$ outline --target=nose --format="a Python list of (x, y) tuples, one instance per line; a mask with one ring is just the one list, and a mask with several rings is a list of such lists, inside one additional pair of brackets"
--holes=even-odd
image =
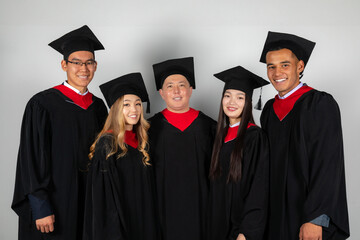
[(174, 88), (174, 93), (179, 93), (179, 87), (178, 86), (174, 86), (173, 90)]
[(282, 74), (282, 72), (280, 68), (275, 68), (275, 72), (274, 70), (276, 76), (278, 76)]

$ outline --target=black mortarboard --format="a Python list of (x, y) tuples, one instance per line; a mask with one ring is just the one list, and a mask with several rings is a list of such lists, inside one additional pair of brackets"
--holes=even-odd
[(266, 55), (269, 51), (277, 49), (278, 50), (285, 48), (291, 50), (296, 56), (299, 60), (303, 60), (305, 65), (306, 66), (315, 45), (315, 42), (313, 42), (295, 35), (284, 33), (273, 32), (269, 31), (263, 50), (261, 55), (260, 62), (266, 63)]
[(153, 67), (155, 78), (156, 86), (157, 90), (161, 89), (164, 82), (167, 77), (171, 75), (178, 74), (183, 75), (188, 81), (193, 89), (195, 89), (194, 61), (193, 57), (186, 57), (188, 58), (173, 59), (169, 60), (159, 63), (153, 65)]
[(82, 26), (82, 27), (72, 31), (48, 44), (57, 51), (64, 55), (64, 59), (67, 60), (68, 56), (72, 53), (78, 51), (89, 51), (93, 53), (97, 50), (103, 50), (104, 48), (100, 41), (97, 38), (87, 25)]
[(126, 94), (132, 94), (136, 95), (140, 98), (142, 102), (147, 102), (147, 106), (146, 111), (148, 114), (150, 111), (150, 103), (148, 95), (141, 73), (137, 72), (135, 73), (131, 73), (117, 78), (103, 84), (99, 86), (104, 96), (108, 106), (111, 107), (116, 100)]
[[(237, 66), (221, 72), (213, 75), (215, 76), (215, 77), (225, 82), (224, 91), (228, 89), (232, 89), (239, 90), (244, 92), (251, 97), (252, 97), (253, 91), (255, 88), (263, 87), (262, 86), (269, 84), (269, 82), (255, 74), (240, 66)], [(261, 108), (261, 95), (260, 93), (259, 103), (256, 105), (259, 105), (257, 109)]]

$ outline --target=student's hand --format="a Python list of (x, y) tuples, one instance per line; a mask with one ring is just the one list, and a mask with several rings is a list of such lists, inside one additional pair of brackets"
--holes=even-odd
[(35, 221), (37, 229), (43, 233), (47, 233), (55, 231), (54, 230), (55, 215), (51, 215), (40, 219), (38, 219)]
[(240, 233), (237, 238), (236, 240), (246, 240), (245, 236), (241, 233)]
[(322, 240), (322, 227), (311, 223), (304, 223), (301, 227), (300, 229), (299, 238), (301, 240)]

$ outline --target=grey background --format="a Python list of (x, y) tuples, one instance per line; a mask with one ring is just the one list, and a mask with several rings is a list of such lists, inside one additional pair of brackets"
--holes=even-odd
[[(246, 1), (242, 0), (206, 1), (187, 0), (177, 1), (166, 0), (138, 1), (78, 1), (0, 0), (0, 131), (2, 135), (0, 147), (1, 156), (0, 179), (0, 239), (17, 239), (17, 215), (10, 209), (14, 185), (16, 162), (22, 116), (27, 102), (35, 93), (61, 83), (66, 77), (60, 66), (61, 56), (46, 44), (71, 30), (86, 24), (91, 28), (105, 46), (106, 50), (97, 52), (98, 69), (92, 82), (89, 87), (94, 94), (103, 97), (97, 87), (102, 83), (124, 74), (137, 71), (142, 73), (151, 98), (152, 114), (161, 110), (165, 107), (155, 88), (151, 64), (171, 58), (194, 56), (195, 60), (197, 88), (193, 93), (191, 104), (194, 108), (199, 109), (216, 119), (223, 85), (212, 76), (215, 73), (237, 65), (241, 65), (267, 79), (265, 65), (259, 62), (261, 51), (268, 31), (288, 32), (302, 36), (317, 43), (312, 56), (305, 70), (303, 81), (315, 88), (329, 92), (335, 97), (341, 109), (344, 140), (348, 204), (349, 209), (352, 239), (360, 239), (359, 175), (359, 118), (360, 114), (358, 90), (360, 85), (358, 78), (359, 68), (360, 2), (356, 0), (280, 1)], [(271, 98), (276, 94), (271, 85), (263, 89), (263, 102)], [(253, 111), (258, 124), (260, 111)], [(253, 103), (257, 101), (258, 91), (255, 91)]]

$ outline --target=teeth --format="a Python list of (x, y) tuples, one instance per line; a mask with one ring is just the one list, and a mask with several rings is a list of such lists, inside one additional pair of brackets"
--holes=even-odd
[(282, 82), (286, 80), (286, 78), (281, 79), (275, 80), (275, 82)]
[(179, 97), (177, 97), (172, 99), (176, 100), (180, 100), (182, 98)]
[(135, 118), (138, 116), (136, 115), (131, 115), (128, 117)]

